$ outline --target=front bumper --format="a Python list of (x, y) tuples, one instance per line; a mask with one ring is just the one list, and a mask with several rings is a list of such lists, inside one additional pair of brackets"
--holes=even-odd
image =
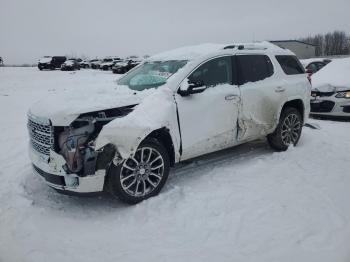
[(63, 193), (65, 192), (78, 193), (93, 193), (102, 192), (104, 187), (105, 175), (105, 170), (100, 170), (96, 171), (94, 175), (90, 175), (85, 177), (80, 177), (75, 174), (67, 174), (62, 167), (66, 163), (63, 157), (51, 150), (50, 153), (50, 157), (39, 153), (32, 149), (30, 145), (29, 155), (33, 165), (33, 172), (43, 179), (51, 187)]
[(342, 98), (336, 98), (334, 93), (334, 95), (330, 96), (318, 97), (312, 98), (310, 101), (311, 106), (311, 110), (310, 114), (313, 115), (325, 116), (346, 117), (350, 117), (350, 99)]

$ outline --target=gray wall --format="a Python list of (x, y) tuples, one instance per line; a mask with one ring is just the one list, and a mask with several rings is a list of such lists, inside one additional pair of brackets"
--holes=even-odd
[(303, 43), (297, 42), (273, 42), (273, 44), (275, 44), (283, 48), (289, 49), (290, 50), (296, 54), (296, 56), (300, 59), (304, 59), (311, 58), (315, 57), (315, 46), (309, 45)]

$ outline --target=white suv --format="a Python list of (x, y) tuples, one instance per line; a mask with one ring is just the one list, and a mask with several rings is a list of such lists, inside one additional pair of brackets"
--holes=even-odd
[(99, 92), (85, 99), (81, 93), (76, 99), (70, 95), (61, 102), (45, 100), (33, 106), (28, 112), (29, 120), (28, 125), (31, 143), (30, 154), (34, 169), (52, 187), (61, 192), (72, 193), (91, 193), (106, 190), (123, 201), (130, 203), (136, 203), (159, 193), (167, 179), (170, 167), (179, 162), (266, 136), (271, 147), (280, 151), (287, 149), (289, 145), (296, 145), (300, 137), (303, 124), (308, 116), (311, 87), (303, 68), (293, 53), (268, 43), (264, 43), (232, 45), (228, 46), (209, 44), (177, 49), (151, 57), (118, 80), (118, 86), (107, 93)]

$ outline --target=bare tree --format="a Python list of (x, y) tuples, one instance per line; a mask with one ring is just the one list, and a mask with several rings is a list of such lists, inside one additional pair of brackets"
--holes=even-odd
[(350, 54), (350, 37), (343, 31), (333, 31), (335, 32), (330, 32), (324, 35), (320, 34), (303, 38), (300, 39), (303, 41), (312, 44), (316, 46), (316, 56), (322, 56), (341, 55), (345, 55)]

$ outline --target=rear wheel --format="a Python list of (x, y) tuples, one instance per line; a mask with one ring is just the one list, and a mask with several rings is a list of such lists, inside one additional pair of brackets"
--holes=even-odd
[(141, 143), (134, 156), (127, 159), (117, 166), (113, 164), (111, 166), (108, 173), (108, 178), (109, 190), (114, 196), (127, 203), (131, 204), (135, 204), (158, 194), (164, 185), (168, 177), (170, 165), (169, 157), (164, 146), (155, 139), (147, 139)]
[(280, 118), (279, 123), (275, 131), (271, 134), (267, 136), (268, 142), (272, 148), (278, 151), (284, 151), (288, 149), (289, 145), (297, 145), (301, 135), (303, 123), (302, 118), (300, 113), (297, 109), (290, 107), (286, 107), (282, 112)]

